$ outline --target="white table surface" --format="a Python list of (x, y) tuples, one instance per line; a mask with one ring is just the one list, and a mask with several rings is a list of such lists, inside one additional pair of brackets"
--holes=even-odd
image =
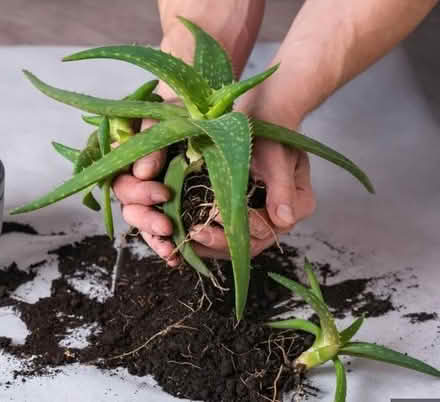
[[(364, 340), (381, 343), (421, 358), (440, 368), (440, 320), (414, 325), (401, 315), (408, 313), (440, 311), (440, 180), (438, 172), (440, 164), (440, 110), (436, 110), (426, 101), (402, 49), (395, 49), (391, 54), (336, 94), (304, 122), (303, 131), (344, 153), (366, 170), (376, 187), (377, 195), (368, 195), (349, 173), (313, 157), (313, 181), (318, 199), (318, 209), (313, 218), (297, 226), (296, 231), (283, 239), (298, 247), (314, 261), (331, 262), (343, 271), (331, 281), (397, 272), (405, 280), (393, 295), (393, 304), (406, 306), (382, 317), (368, 319), (358, 336)], [(69, 176), (71, 167), (53, 153), (49, 142), (53, 140), (79, 147), (90, 129), (82, 123), (77, 111), (48, 99), (32, 88), (21, 73), (22, 68), (29, 69), (42, 79), (54, 85), (105, 97), (118, 98), (145, 80), (145, 71), (121, 62), (99, 61), (61, 64), (59, 58), (77, 49), (46, 47), (0, 48), (0, 113), (1, 119), (0, 156), (6, 167), (6, 208), (11, 208), (37, 197)], [(46, 402), (57, 400), (91, 402), (161, 402), (177, 400), (159, 390), (151, 379), (134, 377), (120, 369), (119, 376), (111, 376), (92, 367), (76, 365), (64, 369), (60, 375), (32, 379), (25, 383), (15, 382), (8, 388), (0, 385), (0, 401)], [(56, 246), (80, 239), (86, 235), (104, 232), (98, 216), (79, 205), (78, 199), (70, 199), (51, 207), (13, 219), (32, 224), (40, 233), (67, 232), (64, 236), (53, 235), (34, 237), (21, 234), (10, 234), (0, 238), (0, 268), (15, 260), (22, 270), (32, 263), (47, 258), (46, 252)], [(414, 372), (354, 358), (348, 378), (348, 400), (357, 402), (388, 401), (392, 398), (440, 398), (440, 381)], [(48, 294), (51, 281), (58, 275), (56, 258), (51, 257), (25, 292), (31, 301)], [(0, 313), (0, 335), (12, 336), (16, 342), (23, 341), (27, 329), (11, 310), (3, 309)], [(334, 388), (333, 372), (328, 365), (315, 370), (311, 377), (312, 383), (322, 390), (318, 400), (332, 401)], [(260, 71), (276, 49), (275, 45), (258, 45), (252, 57), (252, 66), (247, 73)], [(21, 363), (0, 352), (0, 383), (8, 380), (14, 367)], [(342, 254), (327, 246), (327, 241), (344, 249)], [(411, 279), (419, 284), (420, 288), (406, 289)]]

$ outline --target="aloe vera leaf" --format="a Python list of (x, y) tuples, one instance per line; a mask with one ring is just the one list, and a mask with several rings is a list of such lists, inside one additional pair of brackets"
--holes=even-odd
[(72, 148), (56, 142), (52, 142), (52, 144), (55, 150), (62, 156), (73, 163), (75, 163), (79, 156), (80, 152), (80, 150)]
[(44, 196), (29, 203), (22, 207), (17, 208), (11, 211), (11, 214), (17, 214), (32, 211), (44, 207), (67, 197), (117, 172), (121, 169), (129, 165), (141, 157), (192, 136), (202, 135), (202, 131), (185, 119), (175, 119), (156, 124), (144, 131), (131, 138), (126, 142), (94, 163), (92, 166), (84, 169), (69, 180), (59, 186), (54, 190)]
[(99, 211), (101, 208), (100, 204), (97, 201), (94, 196), (92, 192), (96, 184), (92, 184), (84, 190), (84, 195), (82, 201), (83, 205), (84, 205), (94, 211)]
[(112, 178), (107, 178), (104, 182), (102, 188), (102, 199), (103, 205), (104, 221), (106, 229), (107, 234), (111, 240), (113, 237), (114, 233), (113, 220), (111, 202), (111, 188)]
[(99, 127), (98, 132), (98, 138), (99, 146), (101, 153), (102, 157), (103, 156), (111, 151), (110, 130), (110, 126), (108, 117), (104, 117)]
[(96, 115), (82, 115), (81, 117), (83, 121), (91, 125), (95, 126), (99, 126), (102, 120), (102, 116)]
[(287, 320), (274, 321), (266, 323), (266, 325), (272, 328), (283, 329), (295, 329), (304, 331), (312, 334), (316, 337), (320, 337), (321, 330), (319, 327), (310, 321), (302, 319), (285, 319)]
[(218, 117), (231, 107), (234, 101), (241, 95), (250, 89), (261, 83), (273, 74), (278, 69), (279, 65), (277, 64), (267, 70), (248, 79), (230, 84), (214, 92), (209, 99), (209, 102), (212, 106), (206, 114), (206, 118), (214, 118)]
[(199, 256), (193, 250), (190, 243), (185, 241), (186, 237), (185, 229), (182, 220), (181, 213), (182, 189), (188, 166), (183, 155), (177, 155), (170, 163), (165, 176), (164, 183), (172, 192), (172, 198), (163, 205), (163, 210), (173, 223), (173, 240), (185, 260), (191, 266), (201, 274), (209, 277), (211, 273)]
[(350, 341), (355, 334), (356, 334), (362, 325), (364, 321), (364, 316), (360, 316), (362, 317), (357, 318), (352, 324), (340, 332), (340, 333), (341, 342), (344, 344)]
[(199, 115), (199, 117), (208, 110), (208, 104), (207, 99), (211, 95), (212, 91), (207, 82), (193, 67), (185, 63), (180, 59), (156, 49), (150, 47), (134, 46), (110, 46), (91, 49), (79, 52), (64, 58), (63, 61), (72, 61), (88, 59), (105, 58), (122, 60), (136, 65), (149, 71), (168, 84), (183, 101), (193, 117)]
[(305, 258), (305, 260), (304, 267), (307, 274), (311, 290), (320, 301), (324, 302), (324, 298), (323, 297), (318, 279), (315, 273), (314, 273), (312, 264), (309, 262), (307, 258)]
[(82, 150), (79, 155), (74, 165), (74, 176), (80, 172), (84, 169), (88, 167), (101, 158), (101, 154), (99, 148), (91, 146), (88, 146)]
[(232, 262), (235, 286), (235, 294), (236, 314), (238, 321), (242, 317), (247, 298), (250, 273), (250, 255), (249, 230), (246, 193), (248, 185), (249, 175), (250, 155), (252, 144), (252, 134), (248, 119), (243, 113), (233, 112), (214, 120), (192, 121), (194, 125), (202, 129), (204, 133), (208, 135), (214, 143), (214, 145), (202, 147), (202, 153), (205, 160), (216, 199), (222, 219)]
[[(146, 101), (146, 100), (155, 101), (153, 100), (160, 101), (164, 100), (161, 97), (157, 98), (152, 97), (152, 91), (157, 87), (159, 80), (152, 80), (145, 83), (134, 91), (134, 92), (127, 96), (123, 98), (123, 100)], [(94, 115), (81, 115), (82, 119), (87, 123), (95, 126), (99, 126), (102, 120), (102, 116)]]
[(332, 359), (333, 361), (336, 372), (336, 388), (334, 402), (346, 402), (347, 387), (346, 374), (345, 368), (343, 364), (337, 356)]
[(157, 102), (159, 103), (164, 102), (164, 98), (158, 94), (154, 93), (152, 93), (146, 100), (150, 102)]
[(373, 186), (368, 177), (358, 166), (338, 152), (319, 142), (294, 131), (265, 121), (257, 120), (253, 120), (254, 130), (254, 135), (266, 138), (278, 142), (295, 147), (296, 148), (316, 155), (333, 163), (341, 167), (349, 172), (361, 182), (370, 193), (374, 193), (375, 191)]
[(316, 295), (306, 288), (298, 283), (285, 277), (275, 273), (269, 273), (269, 276), (278, 283), (301, 296), (307, 304), (309, 304), (318, 315), (320, 319), (320, 323), (322, 334), (330, 344), (339, 344), (339, 335), (334, 320), (325, 303), (322, 302)]
[(232, 83), (234, 77), (231, 63), (229, 57), (223, 47), (211, 36), (194, 23), (182, 17), (178, 17), (183, 24), (188, 28), (193, 35), (195, 40), (195, 52), (193, 62), (194, 69), (200, 73), (208, 82), (211, 88), (218, 89), (225, 85)]
[(126, 100), (111, 100), (99, 98), (64, 90), (53, 87), (45, 83), (29, 72), (24, 69), (24, 73), (35, 87), (48, 96), (58, 101), (77, 108), (84, 111), (110, 117), (143, 118), (147, 117), (158, 120), (165, 120), (178, 117), (187, 117), (188, 113), (181, 107), (170, 104), (164, 104), (153, 102)]
[(143, 101), (148, 100), (150, 99), (148, 99), (156, 88), (159, 82), (158, 80), (152, 80), (145, 83), (138, 88), (133, 92), (127, 96), (122, 99), (125, 100), (138, 100)]
[(437, 377), (440, 377), (440, 371), (437, 369), (419, 360), (382, 346), (363, 342), (349, 342), (340, 349), (340, 354), (366, 358), (392, 364)]

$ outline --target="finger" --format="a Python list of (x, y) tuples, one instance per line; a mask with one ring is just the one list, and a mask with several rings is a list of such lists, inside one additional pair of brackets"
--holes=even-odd
[(166, 186), (158, 182), (152, 181), (144, 181), (127, 174), (122, 174), (115, 179), (113, 183), (113, 190), (117, 198), (124, 204), (137, 204), (149, 206), (168, 201), (170, 197), (170, 192)]
[(255, 147), (252, 168), (253, 174), (256, 179), (261, 179), (266, 185), (267, 196), (266, 197), (266, 209), (271, 221), (278, 231), (286, 231), (291, 229), (296, 221), (295, 212), (296, 190), (295, 179), (294, 174), (298, 156), (297, 151), (288, 148), (280, 144), (267, 140), (259, 140)]
[(316, 198), (311, 186), (310, 163), (307, 153), (301, 152), (298, 159), (298, 163), (295, 174), (297, 200), (296, 203), (296, 209), (297, 221), (300, 221), (312, 215), (316, 208)]
[[(144, 180), (149, 180), (157, 176), (160, 172), (166, 161), (166, 149), (162, 149), (162, 150), (154, 152), (136, 161), (133, 165), (133, 175), (139, 179)], [(151, 127), (156, 121), (149, 119), (143, 119), (141, 129), (144, 130)], [(149, 133), (141, 135), (149, 135)]]
[(200, 257), (215, 258), (215, 259), (230, 260), (230, 257), (229, 250), (216, 250), (205, 246), (199, 243), (195, 242), (191, 242), (191, 245), (193, 249)]
[(250, 243), (250, 249), (251, 257), (254, 257), (258, 255), (267, 248), (273, 245), (276, 241), (276, 237), (275, 236), (271, 236), (265, 239), (261, 239), (251, 238)]
[[(264, 239), (275, 232), (271, 226), (271, 221), (265, 209), (249, 209), (248, 215), (249, 221), (249, 225), (250, 235), (260, 239)], [(214, 221), (222, 225), (223, 225), (223, 221), (220, 214), (217, 209), (211, 213), (214, 217)]]
[(206, 225), (196, 225), (191, 229), (190, 234), (191, 239), (203, 245), (212, 249), (217, 250), (224, 251), (228, 249), (227, 241), (224, 232), (222, 228)]
[[(229, 249), (215, 249), (211, 247), (206, 246), (197, 242), (192, 242), (191, 244), (193, 249), (199, 256), (220, 259), (229, 260), (230, 256)], [(254, 257), (259, 254), (267, 248), (271, 246), (275, 243), (275, 238), (271, 237), (266, 239), (260, 240), (261, 239), (252, 238), (250, 242), (250, 249), (251, 257)]]
[(264, 209), (249, 209), (249, 225), (250, 235), (258, 239), (265, 239), (270, 236), (275, 236), (274, 230), (271, 225), (271, 220), (266, 210)]
[(176, 250), (176, 246), (169, 240), (153, 235), (147, 232), (140, 232), (143, 238), (151, 248), (160, 257), (166, 261), (168, 265), (173, 267), (177, 266), (181, 263), (181, 259), (179, 254)]
[(122, 211), (123, 218), (128, 224), (137, 228), (142, 232), (147, 232), (152, 235), (161, 236), (168, 236), (172, 234), (173, 230), (171, 221), (163, 214), (153, 208), (141, 205), (133, 204), (123, 206)]

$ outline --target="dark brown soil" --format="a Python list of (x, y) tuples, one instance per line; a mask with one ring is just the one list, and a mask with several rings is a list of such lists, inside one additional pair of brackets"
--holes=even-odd
[[(182, 194), (182, 212), (184, 226), (187, 232), (194, 226), (198, 224), (204, 224), (209, 220), (211, 223), (213, 218), (211, 210), (214, 206), (214, 196), (207, 170), (204, 167), (201, 172), (189, 174), (185, 179)], [(248, 207), (256, 209), (263, 208), (265, 204), (266, 192), (265, 185), (261, 182), (257, 182), (250, 178), (248, 188)]]
[[(102, 368), (127, 367), (130, 373), (142, 376), (150, 373), (166, 391), (176, 396), (209, 401), (262, 401), (273, 398), (273, 386), (280, 369), (282, 373), (277, 381), (278, 391), (295, 387), (295, 377), (289, 368), (279, 369), (285, 362), (280, 348), (285, 349), (288, 359), (293, 359), (312, 343), (313, 337), (305, 334), (282, 334), (260, 325), (279, 310), (272, 309), (273, 305), (288, 298), (291, 294), (268, 279), (262, 263), (274, 270), (296, 279), (294, 264), (281, 264), (278, 250), (267, 251), (254, 266), (247, 317), (238, 326), (232, 311), (233, 301), (232, 292), (222, 292), (207, 282), (202, 286), (198, 276), (190, 269), (171, 270), (157, 257), (138, 259), (130, 254), (120, 275), (115, 297), (111, 297), (103, 303), (91, 300), (77, 291), (68, 283), (69, 279), (87, 277), (89, 269), (98, 266), (108, 274), (102, 278), (108, 286), (117, 253), (105, 236), (94, 236), (74, 245), (67, 245), (52, 252), (59, 256), (59, 267), (62, 277), (53, 282), (51, 297), (41, 299), (35, 304), (14, 302), (31, 333), (23, 346), (13, 346), (3, 339), (2, 344), (6, 351), (17, 356), (39, 356), (34, 360), (35, 372), (26, 367), (23, 373), (17, 372), (15, 376), (37, 374), (47, 367), (56, 367), (78, 361), (92, 363)], [(90, 345), (84, 349), (67, 348), (59, 345), (59, 341), (67, 334), (68, 329), (95, 323), (99, 323), (99, 330), (89, 337)], [(220, 267), (227, 279), (223, 286), (232, 288), (231, 267), (226, 263)], [(286, 247), (284, 259), (297, 254), (293, 248)]]
[(17, 222), (7, 221), (3, 223), (2, 232), (0, 233), (5, 234), (13, 232), (25, 233), (26, 234), (37, 235), (38, 233), (31, 225), (19, 223)]
[(419, 312), (415, 313), (411, 313), (403, 315), (402, 317), (407, 318), (408, 318), (411, 324), (423, 323), (424, 322), (438, 319), (438, 314), (434, 312), (432, 313), (422, 312)]
[[(110, 290), (112, 273), (117, 254), (106, 236), (92, 236), (79, 243), (66, 245), (52, 252), (58, 256), (61, 277), (52, 283), (51, 297), (41, 299), (33, 305), (11, 299), (7, 295), (22, 283), (33, 278), (38, 267), (22, 272), (13, 265), (0, 273), (5, 295), (0, 300), (1, 305), (15, 305), (30, 332), (23, 346), (11, 345), (8, 338), (0, 338), (0, 348), (18, 357), (38, 356), (15, 376), (20, 379), (45, 373), (48, 367), (57, 367), (79, 361), (95, 365), (104, 369), (126, 367), (131, 374), (142, 376), (150, 373), (164, 390), (175, 396), (207, 401), (266, 401), (274, 398), (274, 383), (278, 392), (299, 388), (301, 381), (287, 366), (282, 351), (290, 361), (311, 344), (313, 336), (298, 332), (282, 332), (270, 329), (261, 324), (277, 313), (303, 306), (302, 302), (289, 303), (278, 310), (274, 306), (290, 297), (290, 293), (267, 277), (267, 271), (277, 272), (296, 280), (301, 272), (292, 261), (298, 252), (293, 248), (283, 244), (284, 254), (274, 247), (254, 259), (249, 301), (245, 319), (237, 325), (233, 312), (234, 299), (232, 291), (221, 291), (208, 281), (200, 282), (199, 277), (189, 268), (171, 270), (157, 257), (140, 258), (130, 251), (120, 273), (115, 295), (100, 303), (77, 291), (72, 285), (72, 279), (86, 279), (93, 275)], [(338, 316), (361, 311), (372, 316), (380, 315), (393, 308), (390, 296), (377, 296), (366, 288), (373, 279), (364, 278), (323, 286), (323, 293), (333, 312)], [(82, 349), (59, 344), (71, 329), (96, 324), (88, 339), (89, 346)], [(212, 263), (213, 271), (226, 277), (221, 286), (233, 289), (230, 263)], [(322, 277), (334, 277), (334, 270), (328, 265), (318, 270)], [(387, 308), (377, 308), (382, 303), (390, 303)], [(320, 392), (309, 388), (307, 392)]]

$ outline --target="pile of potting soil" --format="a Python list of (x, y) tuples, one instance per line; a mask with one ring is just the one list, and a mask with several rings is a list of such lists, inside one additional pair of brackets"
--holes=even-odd
[[(9, 297), (21, 283), (34, 279), (38, 266), (30, 267), (25, 274), (13, 264), (9, 267), (0, 267), (0, 306), (14, 306), (30, 332), (24, 345), (14, 345), (6, 338), (0, 338), (0, 346), (8, 353), (20, 358), (38, 356), (22, 370), (16, 371), (15, 376), (22, 380), (28, 376), (44, 374), (48, 367), (58, 367), (76, 362), (93, 364), (103, 369), (126, 367), (131, 374), (141, 376), (151, 374), (164, 390), (175, 396), (196, 400), (213, 401), (256, 401), (279, 400), (282, 392), (294, 390), (301, 392), (318, 392), (302, 384), (302, 380), (290, 368), (288, 364), (313, 343), (313, 336), (300, 332), (272, 330), (262, 324), (274, 315), (292, 308), (301, 308), (302, 302), (288, 303), (279, 308), (273, 307), (290, 298), (290, 293), (268, 278), (267, 271), (276, 272), (296, 280), (300, 271), (293, 262), (298, 252), (293, 248), (283, 244), (284, 254), (277, 249), (269, 249), (253, 260), (253, 270), (245, 319), (237, 325), (233, 310), (234, 302), (232, 272), (228, 262), (210, 264), (223, 289), (216, 287), (208, 280), (203, 280), (190, 268), (170, 269), (158, 257), (141, 255), (136, 250), (137, 239), (133, 240), (117, 282), (115, 294), (111, 295), (111, 280), (117, 254), (111, 242), (104, 236), (93, 236), (75, 244), (69, 244), (51, 252), (58, 257), (61, 276), (52, 282), (51, 297), (42, 298), (33, 305)], [(377, 316), (394, 309), (390, 296), (377, 296), (366, 287), (374, 278), (364, 278), (323, 286), (324, 297), (337, 317), (341, 317), (349, 312)], [(332, 269), (327, 264), (317, 268), (323, 278), (332, 277)], [(77, 286), (81, 281), (89, 283), (88, 294), (82, 293)], [(98, 282), (107, 292), (94, 292), (92, 281)]]

